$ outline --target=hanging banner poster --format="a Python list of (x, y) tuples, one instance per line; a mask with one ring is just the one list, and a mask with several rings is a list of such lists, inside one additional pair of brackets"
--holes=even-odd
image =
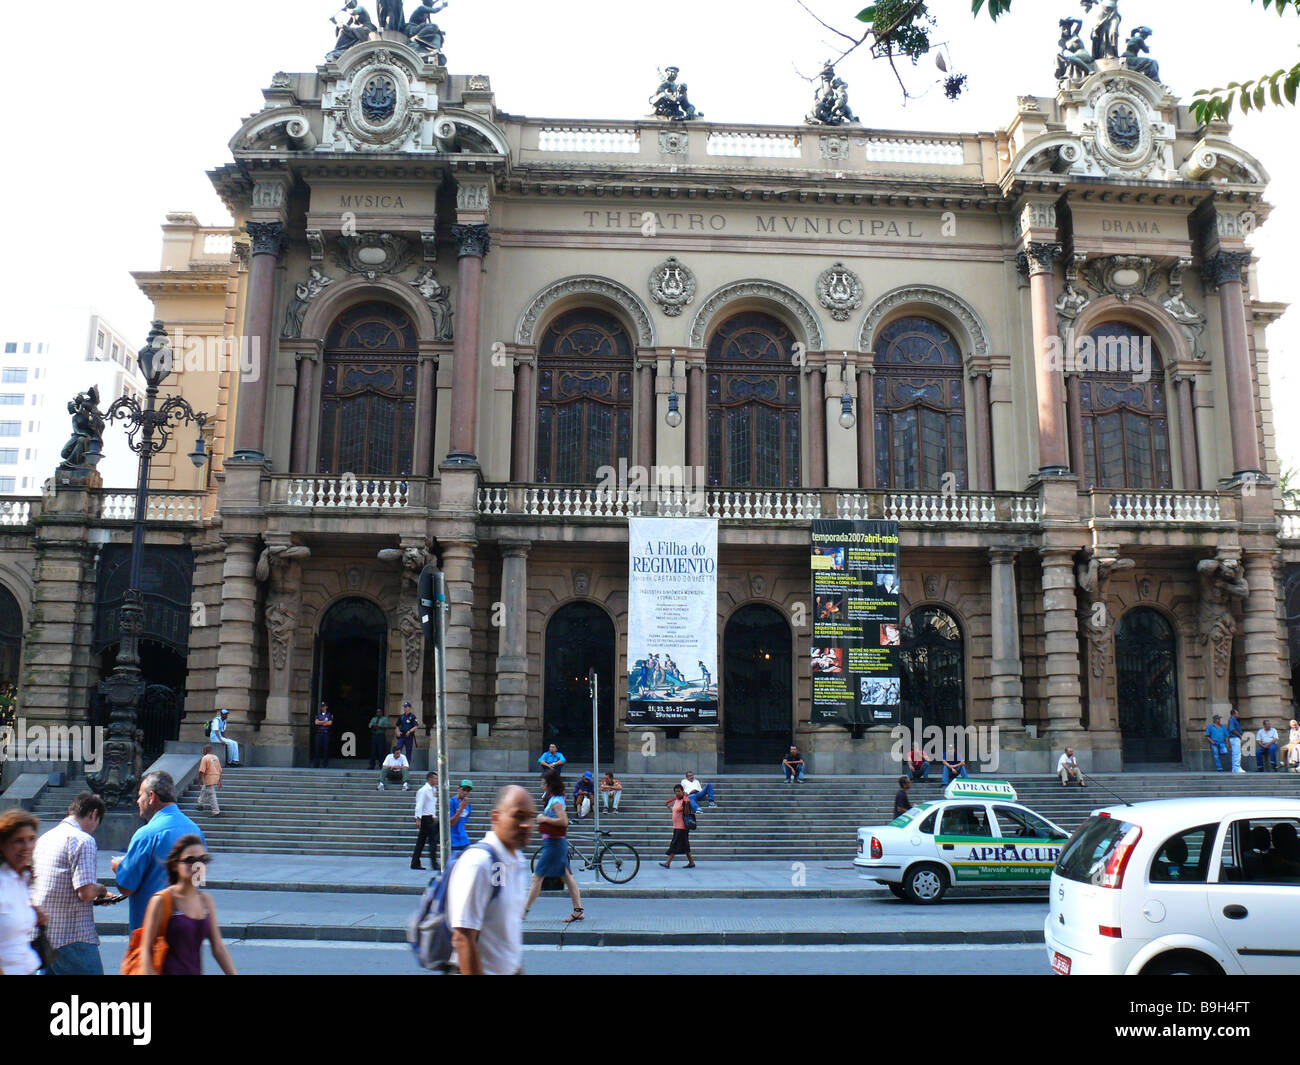
[(813, 635), (811, 655), (812, 724), (897, 725), (900, 714), (900, 600), (899, 539), (897, 523), (877, 521), (813, 521), (812, 526)]
[(717, 650), (717, 557), (718, 525), (716, 519), (629, 518), (630, 543), (627, 725), (670, 727), (718, 725)]

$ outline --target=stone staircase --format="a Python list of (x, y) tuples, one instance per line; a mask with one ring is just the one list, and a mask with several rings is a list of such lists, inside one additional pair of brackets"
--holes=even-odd
[[(243, 768), (227, 771), (220, 796), (221, 818), (196, 809), (197, 785), (183, 797), (181, 807), (203, 827), (210, 849), (224, 851), (351, 856), (398, 856), (409, 853), (414, 841), (415, 780), (407, 793), (390, 785), (386, 792), (375, 790), (376, 773), (349, 769), (320, 770)], [(895, 777), (815, 778), (794, 786), (767, 775), (714, 777), (720, 807), (702, 809), (693, 842), (697, 856), (708, 861), (797, 860), (850, 860), (855, 854), (858, 827), (888, 823), (897, 786)], [(1095, 808), (1119, 803), (1103, 786), (1131, 801), (1211, 795), (1273, 795), (1300, 798), (1300, 776), (1285, 773), (1236, 776), (1185, 773), (1113, 774), (1096, 778), (1087, 789), (1063, 788), (1052, 778), (1011, 778), (1023, 803), (1070, 831)], [(625, 775), (621, 813), (602, 817), (602, 826), (637, 847), (645, 861), (662, 855), (672, 830), (666, 802), (678, 777)], [(479, 838), (489, 827), (488, 814), (498, 787), (521, 779), (503, 774), (474, 774), (476, 801), (470, 824), (470, 838)], [(57, 818), (65, 807), (71, 788), (47, 792), (43, 802)], [(938, 782), (912, 786), (914, 802), (942, 796)], [(570, 835), (585, 851), (591, 842), (591, 819), (577, 824)], [(535, 787), (537, 779), (524, 777), (525, 786)]]

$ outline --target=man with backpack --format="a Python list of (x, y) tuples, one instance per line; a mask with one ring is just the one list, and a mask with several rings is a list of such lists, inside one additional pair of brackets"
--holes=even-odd
[(451, 931), (451, 960), (463, 975), (502, 975), (523, 974), (523, 911), (529, 883), (528, 861), (525, 855), (536, 820), (536, 805), (526, 789), (511, 785), (500, 790), (491, 814), (492, 830), (455, 860), (448, 873), (445, 904), (446, 922)]

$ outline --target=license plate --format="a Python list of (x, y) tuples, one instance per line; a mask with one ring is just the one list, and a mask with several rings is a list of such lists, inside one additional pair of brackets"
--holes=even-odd
[(1069, 975), (1071, 971), (1071, 959), (1059, 952), (1054, 952), (1054, 956), (1052, 962), (1052, 968), (1054, 972), (1063, 975)]

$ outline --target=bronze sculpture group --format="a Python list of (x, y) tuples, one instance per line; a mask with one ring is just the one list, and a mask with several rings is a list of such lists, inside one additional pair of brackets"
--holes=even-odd
[(1060, 33), (1055, 77), (1062, 86), (1076, 84), (1097, 71), (1097, 61), (1105, 59), (1122, 60), (1127, 68), (1160, 83), (1159, 63), (1150, 57), (1147, 42), (1153, 31), (1148, 26), (1138, 26), (1131, 33), (1121, 53), (1120, 46), (1120, 32), (1121, 16), (1118, 9), (1119, 0), (1080, 0), (1087, 22), (1088, 41), (1082, 38), (1086, 20), (1074, 17), (1059, 19)]

